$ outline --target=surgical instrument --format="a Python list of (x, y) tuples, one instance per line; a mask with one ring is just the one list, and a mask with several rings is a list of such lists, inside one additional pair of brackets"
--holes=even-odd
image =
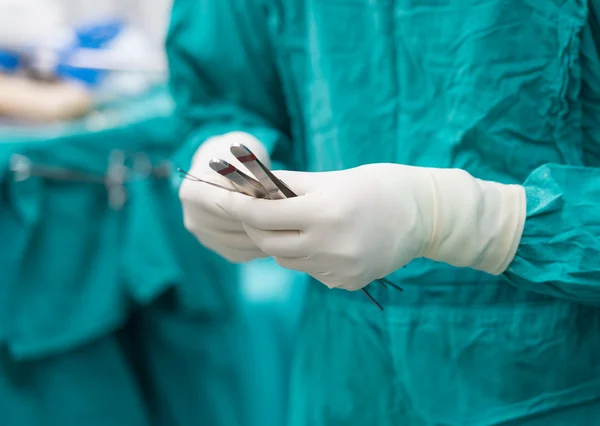
[[(263, 182), (257, 181), (239, 170), (232, 165), (223, 160), (213, 159), (209, 164), (211, 168), (221, 175), (226, 177), (251, 193), (258, 192), (264, 198), (281, 197), (276, 199), (292, 198), (298, 196), (294, 192), (261, 163), (249, 149), (239, 143), (231, 147), (231, 151), (238, 160), (248, 168), (257, 167), (265, 174), (263, 175), (259, 172), (257, 177), (262, 176)], [(229, 191), (239, 193), (243, 195), (251, 195), (245, 192), (239, 191), (229, 188), (207, 181), (198, 178), (181, 169), (177, 170), (184, 175), (183, 177), (191, 180), (209, 184)], [(400, 292), (404, 290), (384, 277), (376, 280), (382, 287), (387, 289), (387, 284)], [(362, 288), (361, 291), (379, 310), (384, 310), (381, 304), (370, 294), (366, 288)], [(240, 179), (239, 183), (233, 180), (231, 176), (237, 176), (233, 179)], [(266, 187), (271, 188), (272, 192), (269, 192)], [(277, 192), (273, 189), (277, 187)]]
[(235, 144), (231, 146), (230, 150), (234, 157), (244, 165), (249, 171), (255, 175), (258, 180), (268, 192), (272, 199), (282, 199), (296, 197), (297, 195), (291, 190), (266, 167), (248, 148), (241, 144)]
[[(251, 172), (255, 175), (258, 180), (267, 191), (271, 199), (279, 199), (292, 198), (298, 196), (287, 185), (273, 174), (247, 147), (241, 144), (233, 144), (230, 148), (231, 153)], [(360, 290), (381, 310), (384, 309), (369, 292), (364, 287)], [(402, 289), (383, 277), (382, 279), (377, 280), (385, 289), (387, 284), (402, 292)]]
[(403, 289), (386, 278), (380, 278), (376, 280), (385, 288), (386, 285), (389, 285), (398, 291), (402, 292), (403, 290)]
[(219, 184), (204, 180), (195, 176), (184, 170), (178, 167), (178, 171), (184, 179), (188, 179), (189, 180), (203, 183), (222, 189), (232, 192), (238, 193), (243, 195), (247, 195), (246, 193), (230, 188), (223, 186)]
[(248, 195), (258, 198), (271, 198), (268, 192), (261, 183), (239, 170), (234, 166), (223, 160), (217, 159), (211, 159), (209, 163), (210, 168), (228, 179), (236, 185), (244, 192)]

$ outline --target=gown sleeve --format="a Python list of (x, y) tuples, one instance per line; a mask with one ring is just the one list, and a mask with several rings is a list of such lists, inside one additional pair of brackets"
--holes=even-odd
[(208, 138), (233, 131), (242, 131), (252, 134), (264, 143), (272, 156), (275, 151), (285, 153), (290, 143), (288, 119), (270, 38), (270, 20), (266, 0), (174, 0), (166, 46), (170, 73), (170, 89), (176, 105), (177, 114), (189, 123), (191, 130), (175, 159), (176, 166), (187, 168), (196, 149)]
[(589, 1), (589, 20), (581, 35), (580, 60), (582, 83), (579, 96), (582, 109), (582, 121), (583, 149), (582, 164), (576, 166), (547, 164), (533, 171), (524, 183), (527, 197), (527, 216), (522, 239), (515, 258), (505, 273), (511, 283), (520, 287), (576, 301), (600, 306), (600, 57), (598, 53), (600, 42), (600, 26), (597, 14), (600, 10), (600, 0)]

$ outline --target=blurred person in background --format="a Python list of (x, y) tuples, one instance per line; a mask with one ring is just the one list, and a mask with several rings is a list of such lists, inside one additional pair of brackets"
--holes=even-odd
[[(40, 0), (0, 0), (0, 51), (0, 393), (0, 422), (3, 426), (186, 425), (230, 426), (249, 425), (247, 384), (248, 354), (253, 348), (242, 312), (239, 268), (199, 245), (183, 225), (181, 208), (171, 182), (169, 159), (182, 147), (197, 139), (198, 128), (172, 113), (172, 102), (160, 86), (146, 85), (132, 67), (130, 75), (110, 73), (67, 60), (77, 57), (70, 53), (85, 51), (85, 60), (109, 57), (109, 53), (142, 50), (127, 24), (111, 20), (72, 29), (67, 10), (60, 8), (60, 2)], [(125, 92), (107, 93), (122, 87)], [(93, 6), (86, 13), (93, 16)]]
[[(226, 157), (233, 142), (243, 142), (266, 162), (280, 160), (300, 170), (277, 173), (299, 197), (286, 200), (260, 200), (205, 185), (184, 182), (179, 190), (187, 226), (207, 248), (238, 262), (271, 255), (282, 267), (310, 274), (313, 278), (296, 348), (291, 395), (290, 426), (413, 425), (588, 425), (600, 422), (600, 70), (600, 2), (593, 0), (388, 1), (334, 0), (175, 0), (168, 46), (173, 88), (180, 114), (204, 129), (189, 147), (188, 161), (194, 174), (205, 174), (211, 156)], [(384, 276), (405, 289), (401, 293), (372, 284), (368, 289), (386, 308), (381, 313), (358, 290)]]

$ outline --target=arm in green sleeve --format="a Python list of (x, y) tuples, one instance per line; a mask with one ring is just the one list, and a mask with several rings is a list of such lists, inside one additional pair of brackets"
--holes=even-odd
[(170, 88), (176, 104), (177, 113), (191, 124), (193, 129), (175, 159), (178, 166), (187, 168), (193, 154), (200, 144), (210, 137), (233, 131), (242, 131), (252, 134), (264, 143), (272, 155), (275, 150), (285, 150), (289, 142), (288, 134), (289, 124), (270, 39), (268, 15), (262, 6), (265, 1), (233, 0), (175, 0), (166, 44), (170, 70)]
[(513, 284), (536, 291), (595, 305), (600, 305), (600, 56), (597, 51), (600, 40), (600, 28), (596, 14), (600, 6), (600, 0), (590, 3), (590, 15), (587, 26), (582, 34), (580, 59), (582, 70), (582, 84), (580, 98), (582, 107), (583, 165), (579, 167), (559, 165), (546, 165), (534, 171), (524, 183), (527, 196), (527, 217), (523, 234), (517, 254), (505, 274)]
[(527, 217), (523, 234), (516, 256), (505, 274), (513, 284), (536, 291), (574, 300), (600, 305), (600, 168), (546, 165), (533, 172), (526, 181), (525, 186), (527, 197)]

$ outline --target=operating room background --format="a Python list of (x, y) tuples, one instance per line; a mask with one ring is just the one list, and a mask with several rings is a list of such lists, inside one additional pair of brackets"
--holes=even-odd
[[(285, 395), (287, 384), (287, 374), (293, 347), (295, 326), (299, 317), (304, 289), (304, 277), (279, 268), (271, 260), (261, 260), (242, 266), (241, 282), (243, 311), (248, 327), (247, 363), (245, 366), (247, 378), (243, 393), (247, 399), (248, 409), (247, 426), (276, 426), (284, 424), (285, 410)], [(77, 24), (100, 19), (115, 17), (123, 18), (131, 25), (142, 32), (154, 46), (162, 46), (166, 35), (171, 4), (171, 0), (58, 0), (64, 9), (69, 24)]]
[[(277, 267), (272, 261), (264, 260), (242, 266), (242, 276), (243, 302), (251, 328), (254, 353), (254, 363), (248, 363), (251, 387), (246, 393), (252, 396), (252, 417), (258, 426), (283, 424), (283, 408), (272, 402), (282, 399), (281, 395), (285, 393), (288, 364), (292, 346), (294, 328), (300, 312), (304, 286), (304, 277)], [(144, 33), (152, 42), (162, 46), (168, 29), (169, 15), (173, 0), (61, 0), (70, 20), (74, 22), (106, 16), (121, 16)]]
[[(162, 46), (168, 29), (169, 15), (173, 0), (105, 0), (101, 1), (89, 0), (59, 0), (64, 6), (68, 19), (72, 22), (78, 22), (110, 16), (122, 17), (145, 34), (152, 42)], [(268, 300), (272, 300), (284, 311), (291, 315), (296, 309), (296, 302), (289, 308), (285, 306), (285, 302), (296, 290), (285, 284), (288, 275), (295, 276), (279, 268), (272, 267), (271, 261), (258, 261), (244, 267), (244, 286), (248, 300), (257, 303)]]
[(152, 0), (148, 1), (140, 0), (105, 0), (101, 1), (87, 0), (60, 0), (65, 7), (68, 18), (73, 22), (96, 18), (100, 16), (113, 15), (124, 17), (132, 24), (139, 28), (155, 43), (162, 43), (166, 34), (169, 16), (172, 0)]

